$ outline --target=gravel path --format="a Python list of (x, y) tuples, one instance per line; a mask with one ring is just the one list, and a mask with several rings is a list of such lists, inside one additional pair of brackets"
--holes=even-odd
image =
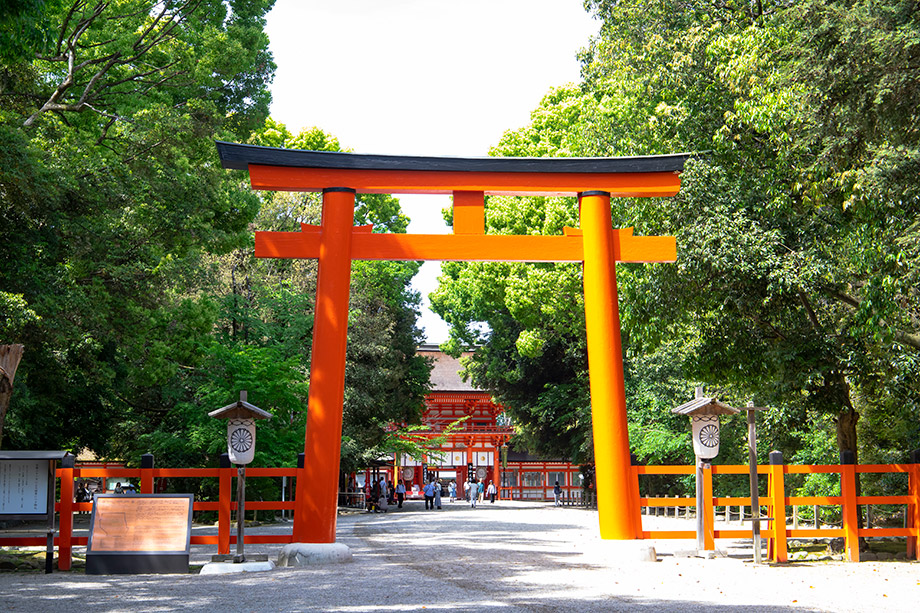
[[(403, 509), (384, 514), (358, 514), (339, 517), (338, 540), (353, 549), (353, 563), (247, 574), (202, 576), (193, 575), (87, 576), (81, 573), (0, 573), (0, 609), (7, 611), (43, 611), (150, 612), (195, 609), (222, 611), (399, 611), (444, 610), (468, 612), (495, 608), (506, 612), (579, 612), (632, 610), (705, 612), (848, 611), (910, 611), (920, 599), (920, 565), (907, 562), (830, 562), (754, 566), (744, 542), (717, 542), (730, 557), (708, 560), (673, 556), (674, 552), (694, 546), (690, 541), (643, 542), (657, 547), (659, 562), (637, 562), (637, 544), (599, 540), (596, 512), (537, 503), (486, 503), (474, 510), (462, 503), (446, 503), (442, 511), (424, 511), (422, 502), (412, 501)], [(687, 520), (645, 517), (644, 527), (692, 529)], [(212, 546), (193, 548), (192, 563), (204, 563), (214, 551)], [(276, 555), (281, 546), (254, 545), (246, 552)], [(268, 532), (281, 528), (261, 527), (250, 530)]]

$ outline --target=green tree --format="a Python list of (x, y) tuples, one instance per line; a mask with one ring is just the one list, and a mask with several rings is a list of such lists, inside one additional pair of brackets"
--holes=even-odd
[(259, 202), (217, 166), (212, 137), (242, 138), (267, 115), (268, 83), (274, 68), (263, 31), (264, 15), (272, 3), (253, 0), (228, 2), (48, 2), (17, 2), (0, 16), (27, 36), (0, 38), (0, 242), (0, 291), (18, 296), (35, 316), (15, 330), (5, 329), (3, 341), (24, 343), (27, 351), (8, 423), (9, 446), (91, 448), (102, 454), (127, 435), (118, 425), (164, 413), (185, 391), (173, 385), (180, 371), (200, 365), (215, 310), (199, 291), (206, 254), (223, 252), (241, 243)]

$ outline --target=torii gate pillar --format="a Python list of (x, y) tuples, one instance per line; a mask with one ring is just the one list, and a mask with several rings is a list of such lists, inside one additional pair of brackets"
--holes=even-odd
[[(323, 190), (322, 225), (318, 263), (317, 294), (312, 345), (307, 427), (305, 438), (305, 450), (315, 451), (304, 462), (303, 477), (297, 480), (294, 533), (294, 541), (306, 543), (334, 543), (335, 535), (342, 430), (351, 264), (351, 249), (354, 218), (355, 190), (347, 188), (328, 188)], [(306, 517), (333, 518), (333, 521), (302, 521)]]
[(583, 276), (594, 446), (596, 483), (603, 483), (609, 487), (596, 487), (601, 539), (632, 539), (639, 537), (638, 501), (632, 500), (631, 467), (626, 412), (624, 378), (615, 266), (619, 250), (617, 235), (612, 228), (609, 193), (600, 190), (581, 193), (581, 227), (583, 234), (584, 262)]

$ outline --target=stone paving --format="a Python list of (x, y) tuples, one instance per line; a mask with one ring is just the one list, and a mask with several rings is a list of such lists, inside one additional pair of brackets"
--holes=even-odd
[[(709, 612), (736, 611), (909, 611), (920, 598), (920, 565), (901, 561), (850, 563), (832, 561), (756, 566), (751, 561), (750, 541), (717, 541), (717, 546), (727, 557), (708, 560), (675, 555), (694, 546), (693, 541), (613, 542), (598, 539), (596, 512), (541, 503), (500, 502), (475, 508), (445, 501), (442, 511), (425, 511), (421, 502), (413, 501), (386, 514), (347, 514), (338, 519), (338, 541), (351, 547), (354, 558), (351, 563), (300, 568), (280, 568), (267, 572), (226, 575), (173, 575), (87, 576), (81, 573), (0, 573), (0, 590), (3, 611), (74, 611), (85, 607), (97, 612), (203, 609), (225, 611), (400, 611), (445, 610), (468, 612), (485, 610), (555, 612), (624, 611), (628, 610)], [(645, 516), (645, 529), (692, 529), (692, 520)], [(214, 547), (194, 546), (191, 559), (194, 566), (208, 562)], [(252, 545), (246, 551), (276, 557), (281, 545)], [(641, 562), (637, 547), (655, 546), (658, 562)], [(289, 530), (289, 524), (249, 528), (250, 533)], [(212, 532), (213, 527), (195, 527), (196, 532)]]

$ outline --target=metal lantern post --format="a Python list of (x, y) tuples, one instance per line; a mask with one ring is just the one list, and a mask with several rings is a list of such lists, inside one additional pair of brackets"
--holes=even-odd
[(739, 413), (739, 409), (727, 405), (712, 397), (704, 397), (702, 387), (696, 388), (695, 399), (671, 410), (675, 413), (690, 416), (694, 450), (696, 461), (697, 549), (706, 552), (705, 523), (705, 504), (703, 486), (703, 470), (710, 468), (709, 461), (718, 456), (720, 439), (720, 415), (730, 415)]
[(245, 501), (245, 465), (251, 463), (254, 457), (256, 432), (255, 419), (271, 419), (271, 414), (247, 402), (247, 390), (242, 390), (239, 401), (208, 413), (210, 417), (228, 419), (227, 428), (228, 454), (231, 462), (237, 465), (238, 470), (237, 491), (237, 552), (232, 561), (238, 563), (245, 562), (244, 545)]

